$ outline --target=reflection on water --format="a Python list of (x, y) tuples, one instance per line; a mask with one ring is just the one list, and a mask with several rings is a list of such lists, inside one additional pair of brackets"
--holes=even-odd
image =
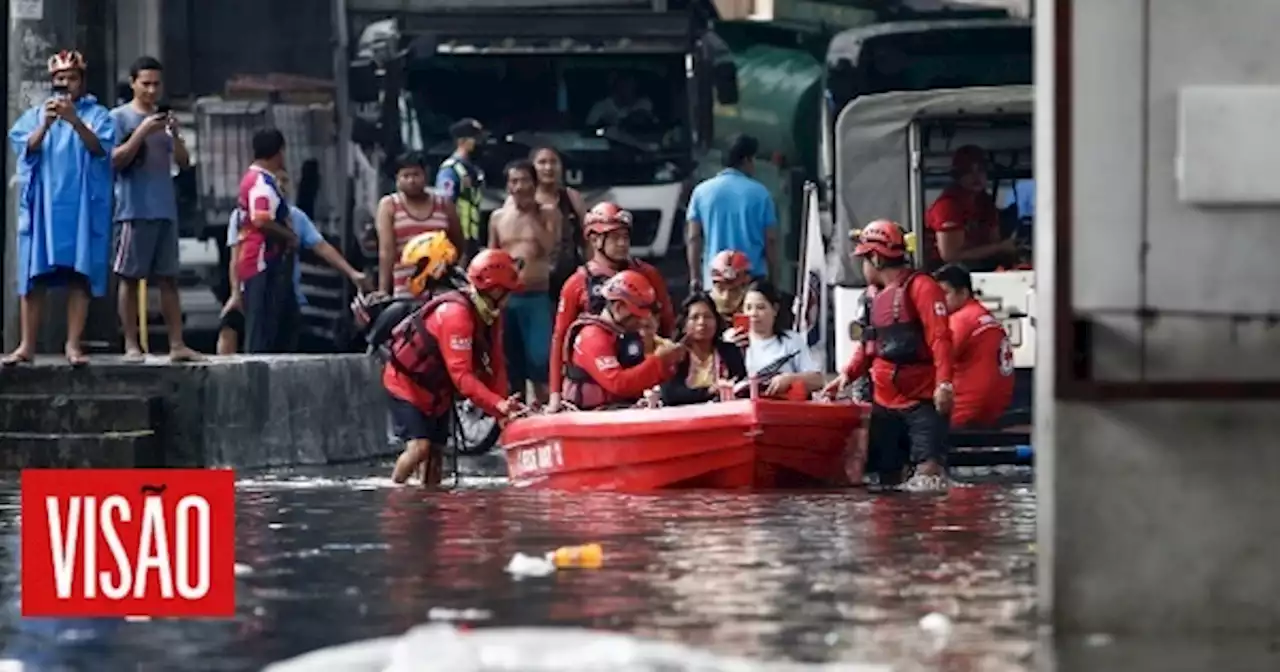
[[(948, 496), (851, 492), (780, 495), (685, 493), (648, 496), (517, 491), (484, 484), (445, 494), (393, 488), (388, 481), (349, 471), (312, 476), (262, 477), (240, 483), (236, 558), (243, 566), (236, 620), (127, 623), (120, 621), (23, 621), (16, 616), (16, 484), (0, 488), (0, 589), (6, 610), (0, 618), (0, 640), (8, 643), (8, 656), (43, 663), (34, 669), (246, 670), (323, 646), (400, 633), (435, 616), (472, 618), (474, 626), (573, 625), (629, 632), (740, 656), (807, 661), (892, 662), (896, 669), (1029, 670), (1032, 647), (1034, 496), (1029, 482), (984, 484), (954, 489)], [(605, 568), (562, 572), (546, 578), (516, 580), (502, 571), (513, 554), (594, 541), (605, 546)], [(916, 624), (930, 611), (949, 615), (955, 628), (943, 652)]]

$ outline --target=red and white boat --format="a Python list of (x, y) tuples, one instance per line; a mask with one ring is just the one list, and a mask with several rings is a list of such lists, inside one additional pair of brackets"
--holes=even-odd
[(571, 490), (614, 490), (638, 492), (677, 488), (738, 489), (796, 489), (838, 487), (860, 482), (865, 450), (866, 405), (850, 402), (793, 401), (749, 399), (664, 408), (560, 413), (516, 419), (504, 429), (500, 442), (505, 449), (510, 482), (515, 486)]

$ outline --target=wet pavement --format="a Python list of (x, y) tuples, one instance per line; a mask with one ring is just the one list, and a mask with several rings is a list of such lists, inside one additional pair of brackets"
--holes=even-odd
[[(891, 663), (894, 670), (961, 670), (974, 672), (1037, 669), (1034, 622), (1035, 500), (1029, 471), (956, 488), (946, 495), (854, 492), (786, 494), (675, 493), (653, 496), (516, 491), (482, 483), (444, 494), (392, 487), (381, 469), (365, 468), (260, 476), (242, 481), (238, 494), (237, 562), (242, 564), (236, 619), (227, 621), (24, 621), (17, 616), (17, 479), (0, 482), (0, 638), (7, 658), (25, 660), (25, 670), (255, 670), (277, 660), (343, 642), (399, 634), (428, 620), (460, 620), (478, 627), (542, 625), (580, 626), (678, 642), (725, 655), (771, 660)], [(503, 570), (515, 552), (537, 553), (591, 541), (604, 545), (603, 569), (562, 571), (548, 577), (515, 579)], [(920, 619), (935, 611), (947, 618), (935, 617), (922, 628)]]

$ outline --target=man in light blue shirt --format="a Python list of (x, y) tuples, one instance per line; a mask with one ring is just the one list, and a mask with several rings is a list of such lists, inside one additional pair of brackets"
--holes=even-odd
[[(365, 275), (350, 265), (340, 252), (324, 239), (309, 216), (296, 206), (290, 205), (290, 224), (299, 241), (299, 249), (309, 249), (331, 266), (348, 277), (359, 291), (371, 291), (371, 286)], [(222, 322), (218, 342), (217, 355), (235, 354), (238, 350), (243, 323), (241, 303), (241, 284), (235, 276), (235, 253), (228, 270), (231, 274), (231, 294), (222, 312)], [(239, 229), (245, 213), (237, 208), (232, 214), (228, 223), (227, 244), (232, 250), (238, 244)], [(301, 283), (302, 273), (301, 265), (296, 258), (293, 266), (292, 281), (298, 307), (308, 305)]]
[(733, 139), (725, 156), (725, 169), (714, 177), (701, 183), (693, 190), (688, 207), (686, 233), (686, 250), (691, 292), (695, 292), (711, 286), (710, 263), (715, 255), (724, 250), (739, 250), (750, 260), (752, 277), (766, 278), (777, 265), (777, 220), (776, 207), (766, 187), (752, 177), (759, 145), (755, 137), (740, 135)]

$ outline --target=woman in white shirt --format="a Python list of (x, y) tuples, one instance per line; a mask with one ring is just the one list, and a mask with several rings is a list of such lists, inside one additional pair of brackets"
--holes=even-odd
[(764, 384), (763, 395), (804, 401), (824, 384), (824, 378), (818, 366), (812, 361), (805, 337), (801, 334), (784, 329), (779, 317), (782, 304), (780, 294), (774, 286), (766, 281), (760, 281), (751, 286), (744, 299), (743, 310), (750, 323), (745, 359), (748, 375), (761, 378)]

